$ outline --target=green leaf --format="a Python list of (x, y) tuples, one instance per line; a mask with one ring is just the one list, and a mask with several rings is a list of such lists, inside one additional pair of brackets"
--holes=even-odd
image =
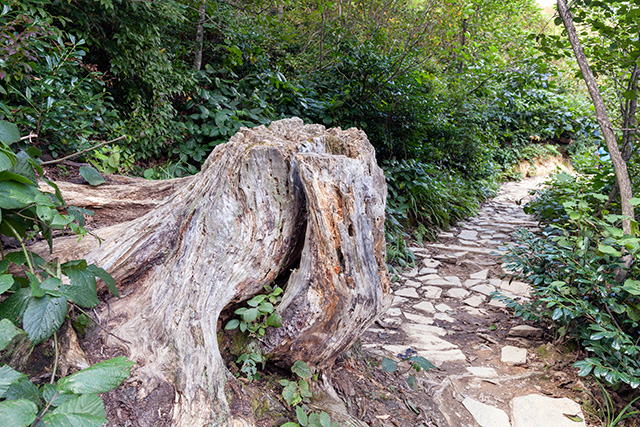
[(432, 369), (436, 369), (437, 367), (429, 361), (423, 357), (421, 356), (414, 356), (409, 359), (409, 360), (414, 363), (418, 365), (421, 369), (427, 372)]
[(299, 424), (292, 422), (288, 422), (284, 424), (279, 427), (301, 427), (300, 424)]
[(384, 357), (382, 361), (382, 370), (385, 372), (394, 372), (397, 370), (398, 366), (397, 362), (393, 360), (386, 357)]
[(267, 319), (267, 325), (270, 326), (278, 328), (282, 326), (282, 317), (277, 313), (272, 313)]
[(619, 257), (622, 255), (620, 251), (617, 250), (611, 246), (603, 244), (599, 243), (601, 244), (598, 244), (598, 250), (603, 253)]
[(58, 427), (76, 426), (81, 427), (100, 427), (107, 422), (103, 401), (96, 394), (84, 394), (83, 395), (74, 397), (62, 403), (54, 410), (48, 413), (43, 417), (43, 421), (47, 426)]
[(96, 277), (100, 279), (104, 282), (111, 293), (115, 296), (119, 298), (119, 293), (115, 285), (115, 281), (111, 275), (108, 272), (101, 268), (96, 266), (95, 264), (91, 264), (87, 266), (87, 270), (91, 273)]
[(322, 426), (323, 427), (330, 427), (331, 421), (329, 414), (323, 411), (320, 414), (319, 419), (320, 417), (320, 423)]
[(252, 308), (248, 309), (242, 313), (242, 317), (245, 322), (250, 323), (255, 321), (259, 314), (259, 310), (256, 308)]
[(28, 304), (24, 313), (23, 320), (23, 328), (34, 345), (44, 341), (50, 337), (57, 331), (64, 321), (68, 308), (67, 299), (64, 297), (53, 297), (48, 294), (41, 298), (33, 298)]
[(298, 421), (302, 426), (306, 426), (308, 423), (308, 416), (305, 410), (300, 406), (299, 406), (295, 408), (296, 416), (296, 417)]
[(37, 195), (42, 194), (34, 186), (12, 181), (0, 181), (0, 209), (21, 209), (34, 204)]
[(134, 363), (127, 360), (123, 355), (97, 364), (81, 371), (59, 380), (58, 385), (58, 390), (77, 394), (94, 393), (103, 393), (111, 390), (119, 386), (130, 374), (130, 370)]
[(94, 167), (90, 166), (82, 166), (79, 170), (79, 174), (92, 186), (97, 186), (105, 182), (105, 180), (102, 176)]
[(292, 372), (301, 378), (306, 379), (311, 378), (312, 374), (311, 370), (309, 367), (305, 362), (298, 360), (292, 365), (291, 370)]
[(623, 289), (629, 293), (633, 295), (640, 295), (640, 281), (631, 279), (627, 279), (624, 284)]
[(6, 319), (2, 319), (0, 322), (0, 351), (4, 350), (11, 343), (14, 338), (23, 332), (13, 324), (10, 320)]
[(10, 274), (1, 274), (0, 277), (0, 294), (4, 293), (6, 291), (12, 287), (14, 282), (13, 276)]
[(11, 400), (0, 402), (0, 425), (4, 426), (19, 427), (29, 426), (35, 421), (38, 409), (36, 405), (29, 400), (23, 399), (18, 400)]
[(240, 322), (239, 319), (233, 319), (226, 323), (225, 330), (231, 330), (235, 329), (239, 326)]
[(9, 388), (4, 395), (5, 400), (11, 400), (26, 399), (31, 401), (37, 406), (41, 406), (42, 402), (40, 398), (39, 393), (38, 387), (31, 382), (27, 377), (25, 377), (12, 384)]
[(0, 141), (1, 141), (7, 144), (12, 144), (20, 140), (20, 133), (18, 127), (13, 123), (4, 120), (0, 120)]
[(0, 398), (4, 397), (4, 395), (11, 385), (23, 379), (28, 378), (26, 375), (13, 369), (7, 365), (3, 365), (5, 366), (0, 367)]
[(630, 199), (629, 202), (632, 206), (636, 206), (640, 205), (640, 198), (636, 197), (634, 197)]
[(415, 389), (417, 382), (416, 377), (413, 373), (412, 375), (409, 375), (407, 379), (407, 383), (412, 390), (416, 390)]
[(60, 292), (74, 302), (82, 307), (95, 307), (100, 302), (97, 296), (97, 290), (95, 276), (94, 272), (84, 263), (79, 263), (75, 264), (65, 263), (62, 267), (63, 273), (69, 277), (70, 284), (65, 284), (60, 287)]
[(6, 319), (10, 320), (13, 324), (18, 324), (22, 321), (23, 315), (29, 302), (33, 299), (29, 288), (20, 288), (1, 303), (0, 304), (0, 318)]

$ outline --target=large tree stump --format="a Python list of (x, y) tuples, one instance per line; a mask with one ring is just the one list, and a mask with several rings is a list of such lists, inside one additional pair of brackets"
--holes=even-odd
[[(383, 172), (376, 164), (374, 150), (363, 132), (355, 130), (326, 129), (319, 125), (304, 125), (300, 119), (288, 119), (252, 129), (241, 129), (229, 142), (215, 148), (195, 178), (158, 185), (158, 195), (168, 187), (176, 191), (159, 204), (146, 202), (151, 210), (140, 218), (96, 231), (103, 241), (99, 248), (95, 240), (86, 238), (81, 245), (58, 245), (58, 249), (100, 265), (113, 275), (124, 297), (111, 301), (110, 330), (130, 343), (125, 350), (140, 367), (136, 371), (147, 393), (167, 381), (176, 391), (173, 421), (177, 426), (228, 425), (228, 406), (224, 391), (229, 376), (218, 349), (217, 328), (219, 315), (226, 307), (252, 297), (294, 267), (278, 309), (284, 320), (281, 328), (270, 330), (263, 343), (264, 350), (284, 364), (301, 359), (317, 367), (330, 367), (335, 358), (352, 344), (362, 332), (391, 302), (385, 258), (384, 219), (386, 188)], [(152, 183), (146, 193), (155, 191)], [(123, 344), (110, 339), (112, 345)]]

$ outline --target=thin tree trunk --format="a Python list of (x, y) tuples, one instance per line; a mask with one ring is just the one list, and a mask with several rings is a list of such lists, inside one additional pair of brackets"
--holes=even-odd
[(622, 157), (613, 128), (602, 97), (600, 93), (595, 79), (581, 45), (575, 28), (573, 24), (572, 16), (564, 0), (557, 0), (557, 8), (566, 30), (577, 61), (590, 94), (596, 111), (596, 117), (602, 131), (615, 171), (617, 182), (620, 190), (622, 213), (626, 218), (622, 220), (623, 231), (628, 234), (632, 233), (631, 224), (631, 219), (635, 219), (634, 212), (634, 208), (629, 201), (633, 197), (631, 185), (626, 163)]
[(201, 0), (199, 5), (198, 14), (197, 28), (196, 39), (196, 54), (194, 64), (196, 70), (201, 70), (202, 64), (204, 34), (205, 10), (205, 0)]

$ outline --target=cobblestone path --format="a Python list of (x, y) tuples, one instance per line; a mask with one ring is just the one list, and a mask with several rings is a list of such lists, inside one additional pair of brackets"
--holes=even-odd
[(393, 304), (383, 318), (368, 330), (363, 339), (363, 347), (372, 352), (398, 360), (398, 356), (411, 349), (435, 364), (439, 368), (419, 377), (421, 391), (425, 389), (433, 403), (429, 422), (434, 426), (529, 427), (586, 427), (580, 405), (565, 396), (545, 371), (543, 329), (520, 323), (500, 301), (491, 300), (490, 295), (496, 290), (520, 300), (528, 298), (530, 290), (527, 284), (506, 278), (499, 259), (500, 249), (511, 242), (513, 232), (520, 227), (535, 229), (537, 224), (525, 213), (517, 202), (527, 197), (528, 190), (540, 184), (542, 177), (503, 185), (499, 195), (484, 205), (477, 216), (440, 235), (437, 242), (412, 249), (416, 256), (416, 267), (402, 272), (392, 285), (395, 295)]

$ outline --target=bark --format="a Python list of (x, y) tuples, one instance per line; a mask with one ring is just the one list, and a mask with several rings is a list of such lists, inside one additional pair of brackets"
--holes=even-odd
[[(288, 119), (272, 123), (269, 128), (241, 129), (228, 143), (217, 147), (194, 178), (166, 183), (176, 191), (138, 219), (96, 231), (103, 244), (87, 238), (71, 253), (93, 262), (109, 271), (115, 278), (123, 298), (110, 301), (112, 333), (131, 343), (125, 349), (138, 366), (136, 375), (142, 383), (141, 394), (170, 382), (176, 392), (173, 425), (230, 425), (224, 384), (232, 379), (220, 355), (217, 336), (220, 313), (232, 305), (249, 298), (297, 266), (289, 278), (279, 309), (283, 318), (283, 327), (269, 331), (262, 348), (284, 365), (300, 359), (320, 368), (330, 368), (337, 355), (346, 350), (390, 303), (390, 290), (385, 260), (384, 213), (386, 186), (382, 170), (376, 165), (374, 151), (363, 132), (356, 130), (325, 129), (319, 125), (304, 125), (300, 119)], [(68, 251), (69, 245), (56, 245), (57, 250)], [(109, 344), (122, 346), (126, 343), (111, 339)]]
[(201, 70), (202, 63), (203, 49), (204, 34), (205, 10), (205, 1), (201, 0), (199, 5), (196, 38), (196, 48), (197, 48), (194, 61), (194, 66), (197, 71)]
[(574, 26), (571, 14), (564, 0), (557, 0), (557, 4), (558, 12), (562, 20), (579, 66), (595, 107), (597, 120), (602, 131), (615, 171), (617, 183), (620, 190), (622, 214), (626, 216), (622, 224), (624, 233), (631, 234), (631, 219), (635, 218), (634, 213), (634, 209), (630, 202), (633, 195), (626, 163), (623, 159), (619, 149), (614, 131), (603, 100), (592, 72), (580, 43), (576, 30)]

